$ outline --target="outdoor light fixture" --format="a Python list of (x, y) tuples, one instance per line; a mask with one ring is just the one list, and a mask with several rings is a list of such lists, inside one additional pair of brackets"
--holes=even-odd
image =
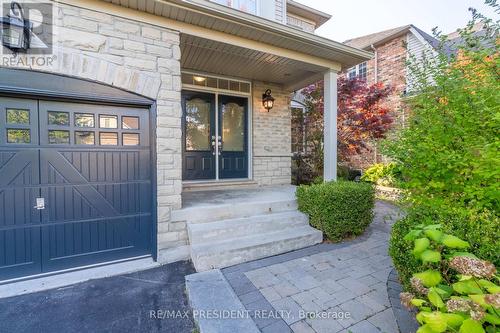
[(263, 105), (264, 107), (268, 112), (273, 108), (275, 99), (271, 96), (271, 90), (269, 89), (267, 89), (263, 95), (262, 100)]
[(205, 81), (207, 79), (204, 77), (198, 76), (194, 76), (193, 78), (195, 82), (196, 82), (200, 83)]
[(0, 18), (2, 44), (8, 48), (15, 52), (25, 52), (30, 46), (30, 36), (32, 25), (29, 21), (24, 18), (23, 10), (20, 4), (16, 2), (12, 2), (10, 8), (12, 15), (10, 13), (5, 17)]

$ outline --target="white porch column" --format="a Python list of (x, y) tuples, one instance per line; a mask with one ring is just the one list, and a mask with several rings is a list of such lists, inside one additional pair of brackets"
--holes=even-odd
[(324, 180), (326, 181), (337, 180), (337, 72), (331, 69), (324, 73), (324, 152)]

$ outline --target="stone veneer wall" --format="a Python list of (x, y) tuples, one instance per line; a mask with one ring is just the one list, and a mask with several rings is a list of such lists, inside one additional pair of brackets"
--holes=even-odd
[[(279, 85), (260, 82), (253, 82), (253, 179), (261, 185), (283, 185), (291, 183), (291, 122), (290, 99), (290, 92), (286, 91)], [(274, 106), (269, 112), (262, 107), (262, 95), (266, 89), (272, 89), (272, 95), (275, 99)]]
[[(54, 60), (51, 66), (30, 66), (19, 63), (19, 68), (23, 68), (56, 73), (90, 80), (110, 85), (154, 99), (157, 103), (157, 161), (158, 243), (160, 261), (173, 261), (188, 257), (184, 247), (179, 252), (179, 246), (187, 243), (187, 234), (184, 228), (179, 228), (169, 223), (171, 210), (180, 207), (182, 186), (181, 173), (181, 119), (180, 90), (181, 92), (179, 32), (151, 25), (123, 19), (106, 13), (101, 13), (61, 4), (54, 3), (55, 8), (54, 45)], [(22, 58), (27, 55), (17, 55)]]

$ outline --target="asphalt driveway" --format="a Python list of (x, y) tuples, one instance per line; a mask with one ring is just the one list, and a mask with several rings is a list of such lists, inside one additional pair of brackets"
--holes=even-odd
[(194, 269), (189, 261), (182, 261), (156, 268), (130, 274), (90, 281), (62, 288), (8, 298), (0, 299), (0, 332), (12, 333), (21, 332), (66, 332), (154, 332), (191, 333), (195, 328), (185, 292), (185, 275), (194, 273)]

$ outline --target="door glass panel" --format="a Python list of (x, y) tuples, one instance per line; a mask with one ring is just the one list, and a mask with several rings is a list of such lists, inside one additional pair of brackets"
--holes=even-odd
[(125, 129), (139, 129), (139, 118), (137, 117), (123, 116), (122, 119), (122, 128)]
[(69, 113), (65, 112), (48, 111), (48, 124), (51, 125), (57, 125), (68, 126), (69, 124)]
[(29, 110), (15, 109), (7, 109), (6, 112), (6, 122), (10, 124), (29, 124), (30, 122), (30, 117)]
[(123, 133), (122, 137), (123, 145), (126, 146), (135, 145), (139, 145), (139, 134), (135, 133)]
[(30, 130), (28, 129), (7, 129), (7, 142), (10, 143), (30, 143), (31, 141), (30, 134)]
[(235, 103), (228, 103), (222, 105), (222, 131), (223, 151), (244, 151), (245, 125), (244, 127), (245, 120), (245, 116), (244, 107)]
[(100, 115), (99, 118), (99, 124), (100, 128), (117, 128), (117, 124), (118, 124), (117, 120), (117, 116), (111, 115)]
[(201, 99), (196, 98), (191, 100), (186, 100), (186, 114), (185, 119), (186, 125), (186, 151), (210, 151), (210, 123), (211, 103)]
[(75, 143), (81, 145), (94, 145), (95, 141), (95, 136), (94, 132), (88, 131), (75, 131)]
[(117, 145), (118, 143), (118, 134), (116, 133), (112, 133), (102, 132), (98, 135), (100, 135), (100, 144), (103, 145)]
[(75, 116), (75, 126), (78, 127), (94, 127), (94, 115), (92, 114), (87, 114), (75, 113), (74, 118)]
[(70, 144), (69, 131), (53, 130), (49, 130), (48, 134), (48, 138), (49, 144)]

